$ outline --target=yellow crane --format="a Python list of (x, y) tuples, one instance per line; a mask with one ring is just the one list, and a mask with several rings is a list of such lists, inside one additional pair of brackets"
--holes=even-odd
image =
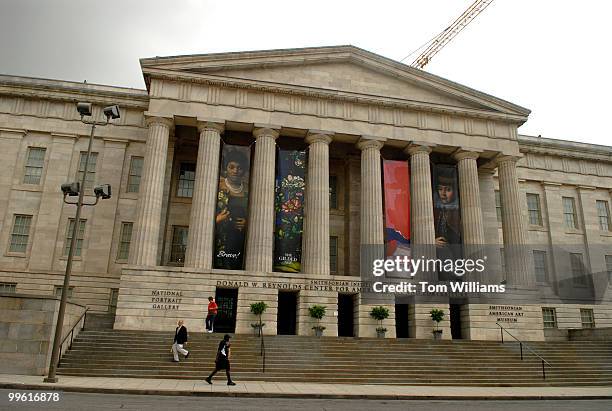
[(421, 69), (430, 62), (434, 55), (436, 54), (457, 35), (477, 16), (491, 4), (494, 0), (476, 0), (450, 25), (440, 33), (422, 46), (401, 60), (402, 62), (420, 50), (424, 48), (424, 51), (409, 65)]

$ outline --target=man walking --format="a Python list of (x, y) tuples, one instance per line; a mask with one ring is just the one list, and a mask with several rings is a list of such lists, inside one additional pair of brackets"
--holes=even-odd
[(189, 352), (182, 346), (187, 342), (188, 338), (187, 328), (183, 324), (183, 320), (179, 320), (175, 331), (174, 342), (172, 346), (172, 351), (174, 359), (172, 360), (175, 362), (179, 362), (179, 353), (183, 354), (186, 360), (189, 356)]
[(212, 377), (220, 370), (226, 369), (227, 385), (231, 386), (236, 385), (231, 379), (230, 372), (230, 361), (229, 363), (230, 355), (230, 335), (226, 334), (223, 339), (219, 344), (216, 356), (215, 363), (215, 368), (209, 376), (205, 380), (207, 383), (212, 384)]
[(205, 322), (205, 326), (208, 333), (212, 333), (213, 331), (214, 322), (218, 312), (218, 306), (214, 300), (215, 299), (211, 296), (207, 299), (209, 300), (207, 316)]

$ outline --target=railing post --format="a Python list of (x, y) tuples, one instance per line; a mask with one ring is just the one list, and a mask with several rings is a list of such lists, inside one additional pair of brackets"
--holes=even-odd
[(503, 328), (500, 327), (501, 338), (501, 342), (504, 343), (504, 339)]
[(542, 365), (542, 371), (544, 381), (546, 379), (545, 370), (545, 365), (544, 360), (541, 361)]
[(520, 350), (521, 360), (523, 360), (523, 345), (521, 341), (520, 343)]

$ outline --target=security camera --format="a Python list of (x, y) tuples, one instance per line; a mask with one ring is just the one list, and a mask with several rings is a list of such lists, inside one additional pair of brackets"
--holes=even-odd
[(102, 184), (104, 185), (99, 185), (95, 187), (94, 188), (94, 193), (96, 197), (100, 197), (103, 199), (107, 199), (111, 198), (111, 186), (108, 184)]
[(90, 103), (82, 102), (78, 102), (77, 105), (77, 110), (81, 116), (91, 116), (92, 114), (92, 104)]
[(104, 108), (103, 110), (104, 114), (107, 118), (108, 119), (116, 119), (120, 118), (120, 114), (119, 107), (116, 105), (112, 105), (114, 106), (109, 106)]
[(78, 196), (80, 191), (80, 183), (78, 182), (73, 182), (69, 183), (66, 183), (61, 185), (61, 189), (64, 195), (73, 196)]

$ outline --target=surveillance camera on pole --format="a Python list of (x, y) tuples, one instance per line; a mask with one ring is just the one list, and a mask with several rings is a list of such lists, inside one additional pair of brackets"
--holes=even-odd
[(120, 118), (120, 113), (119, 108), (116, 104), (111, 106), (105, 107), (103, 110), (105, 117), (106, 115), (107, 120)]
[(104, 185), (99, 185), (95, 187), (94, 188), (94, 193), (97, 198), (108, 199), (112, 198), (111, 197), (111, 186), (108, 184), (102, 184)]
[(78, 196), (80, 191), (80, 183), (78, 182), (73, 182), (69, 183), (66, 183), (61, 185), (61, 189), (65, 197), (66, 196)]

